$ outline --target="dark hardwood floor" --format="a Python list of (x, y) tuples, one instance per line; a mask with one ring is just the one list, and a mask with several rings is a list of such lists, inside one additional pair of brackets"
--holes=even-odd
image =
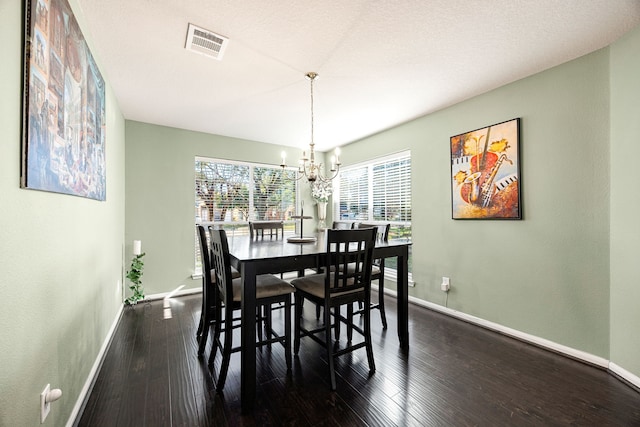
[[(233, 356), (223, 396), (215, 393), (214, 381), (204, 361), (198, 358), (195, 336), (201, 303), (200, 294), (126, 308), (95, 384), (77, 425), (90, 426), (336, 426), (640, 426), (640, 393), (604, 371), (504, 336), (417, 306), (410, 306), (410, 350), (399, 350), (396, 332), (395, 301), (387, 300), (388, 331), (382, 330), (378, 311), (372, 313), (376, 373), (369, 378), (364, 350), (343, 357), (337, 364), (338, 391), (330, 392), (325, 353), (319, 345), (308, 339), (302, 341), (299, 358), (295, 358), (292, 373), (287, 374), (282, 346), (257, 351), (257, 399), (253, 415), (240, 415), (239, 352)], [(312, 322), (316, 319), (310, 303), (304, 317)], [(281, 324), (276, 314), (274, 323)]]

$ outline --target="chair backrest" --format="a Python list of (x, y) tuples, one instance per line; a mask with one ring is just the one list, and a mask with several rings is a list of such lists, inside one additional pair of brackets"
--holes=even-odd
[(390, 227), (390, 223), (378, 224), (358, 223), (356, 228), (360, 229), (367, 228), (376, 228), (376, 242), (388, 242), (389, 233)]
[(219, 229), (210, 229), (211, 239), (212, 266), (215, 273), (215, 280), (219, 290), (223, 304), (228, 305), (233, 299), (233, 293), (232, 274), (228, 244), (225, 230)]
[(351, 229), (355, 228), (355, 222), (345, 221), (333, 221), (332, 228), (333, 229)]
[(211, 253), (207, 239), (207, 233), (205, 227), (198, 224), (197, 228), (201, 259), (202, 279), (202, 297), (205, 303), (205, 307), (208, 307), (213, 304), (214, 299), (214, 295), (213, 283), (215, 283), (215, 279), (212, 275)]
[(326, 271), (325, 288), (325, 295), (355, 291), (366, 291), (370, 290), (373, 251), (375, 244), (376, 230), (370, 229), (336, 230), (327, 230), (327, 254), (325, 262)]
[(252, 240), (259, 237), (264, 238), (264, 234), (265, 230), (269, 230), (269, 235), (272, 239), (274, 235), (277, 240), (279, 233), (283, 238), (284, 234), (284, 226), (283, 221), (249, 221), (250, 236)]

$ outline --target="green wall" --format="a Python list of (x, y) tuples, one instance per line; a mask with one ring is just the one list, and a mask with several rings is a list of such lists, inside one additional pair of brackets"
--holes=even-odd
[[(609, 52), (605, 49), (482, 95), (342, 148), (344, 162), (379, 154), (393, 147), (412, 149), (413, 277), (417, 285), (411, 291), (412, 296), (455, 310), (608, 359), (609, 342)], [(522, 221), (488, 220), (451, 220), (449, 136), (514, 118), (521, 117), (521, 178), (523, 217)], [(451, 290), (448, 296), (439, 290), (442, 275), (451, 277)]]
[(640, 246), (640, 222), (637, 215), (640, 210), (640, 193), (637, 182), (637, 161), (636, 148), (639, 142), (640, 130), (640, 42), (640, 27), (625, 36), (611, 47), (611, 256), (611, 316), (610, 335), (611, 345), (610, 358), (612, 362), (640, 377), (640, 334), (636, 331), (640, 323), (640, 271), (638, 267), (638, 250)]
[[(121, 290), (124, 224), (124, 121), (111, 90), (107, 87), (107, 137), (106, 148), (107, 180), (107, 200), (103, 202), (65, 195), (20, 189), (20, 168), (22, 72), (22, 0), (1, 0), (0, 8), (0, 56), (4, 59), (0, 71), (0, 294), (2, 298), (0, 344), (0, 426), (40, 426), (40, 394), (47, 383), (63, 390), (63, 397), (53, 405), (44, 426), (66, 425), (110, 328), (114, 322), (122, 301)], [(73, 0), (72, 7), (78, 11), (77, 3)], [(79, 23), (84, 29), (82, 17), (78, 16)]]
[[(126, 200), (126, 241), (141, 240), (145, 257), (145, 269), (143, 284), (147, 295), (169, 292), (183, 285), (185, 290), (201, 288), (201, 279), (193, 279), (195, 235), (194, 217), (195, 213), (194, 160), (196, 156), (230, 160), (239, 160), (267, 164), (279, 164), (282, 150), (288, 151), (288, 159), (296, 158), (302, 151), (293, 148), (183, 130), (131, 121), (126, 121), (126, 173), (127, 177)], [(301, 194), (306, 206), (313, 206), (308, 185), (302, 184)], [(305, 230), (312, 230), (313, 221), (305, 221)], [(320, 154), (318, 158), (322, 161), (324, 156)]]

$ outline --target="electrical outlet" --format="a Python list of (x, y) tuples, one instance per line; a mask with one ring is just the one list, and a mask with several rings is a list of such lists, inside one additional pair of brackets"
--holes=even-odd
[(50, 411), (51, 403), (46, 401), (47, 396), (50, 391), (50, 384), (47, 384), (46, 386), (40, 395), (40, 406), (41, 414), (40, 412), (41, 423), (45, 423), (44, 422), (48, 415)]
[(444, 292), (448, 292), (450, 289), (450, 279), (447, 277), (442, 277), (441, 290)]

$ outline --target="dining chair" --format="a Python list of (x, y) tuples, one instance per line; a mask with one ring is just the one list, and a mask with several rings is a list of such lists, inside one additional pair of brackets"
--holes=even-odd
[(202, 281), (202, 306), (198, 329), (196, 335), (198, 343), (198, 356), (202, 355), (206, 346), (211, 325), (215, 322), (215, 308), (216, 304), (215, 291), (213, 284), (214, 276), (212, 270), (210, 259), (210, 250), (205, 229), (201, 224), (196, 227), (197, 231), (201, 257)]
[(347, 221), (333, 221), (332, 225), (332, 229), (351, 229), (355, 228), (355, 222)]
[[(332, 229), (336, 230), (351, 229), (356, 228), (356, 223), (351, 221), (333, 221), (332, 225)], [(317, 305), (316, 308), (316, 319), (319, 319), (321, 314), (321, 306)], [(318, 272), (321, 272), (322, 268), (318, 268)], [(340, 330), (336, 330), (337, 333)]]
[[(374, 309), (379, 309), (380, 312), (383, 329), (387, 330), (387, 322), (384, 304), (384, 259), (377, 259), (373, 261), (371, 281), (378, 280), (378, 285), (379, 297), (377, 303), (372, 303), (371, 308)], [(333, 226), (334, 229), (347, 228), (377, 228), (376, 241), (379, 242), (388, 242), (390, 223), (377, 224), (339, 221), (334, 221)], [(316, 318), (319, 318), (321, 309), (317, 308)], [(361, 314), (362, 304), (360, 303), (359, 310), (354, 314)], [(339, 334), (339, 330), (337, 328), (335, 332)]]
[[(198, 236), (201, 258), (202, 282), (202, 305), (198, 329), (197, 330), (196, 337), (198, 344), (198, 356), (203, 355), (209, 335), (210, 326), (214, 324), (216, 320), (215, 316), (216, 294), (214, 287), (215, 281), (215, 276), (211, 266), (211, 251), (206, 231), (204, 226), (198, 225), (196, 228)], [(240, 277), (240, 273), (235, 269), (232, 268), (232, 278)]]
[[(336, 389), (335, 368), (335, 358), (365, 347), (366, 351), (370, 374), (376, 372), (371, 339), (370, 310), (370, 295), (372, 260), (376, 233), (373, 229), (336, 230), (329, 229), (327, 233), (327, 250), (325, 255), (323, 272), (294, 279), (290, 282), (295, 288), (295, 315), (294, 354), (299, 354), (301, 337), (309, 337), (325, 347), (329, 366), (330, 386), (332, 391)], [(323, 325), (314, 329), (308, 329), (303, 325), (302, 310), (304, 299), (324, 308)], [(344, 347), (340, 348), (332, 341), (331, 330), (337, 328), (340, 323), (346, 323), (348, 341)], [(353, 321), (353, 303), (362, 301), (364, 322), (362, 328)], [(354, 344), (352, 340), (353, 330), (362, 335), (363, 340)], [(341, 313), (341, 306), (346, 306), (347, 314), (345, 318)], [(346, 268), (351, 262), (354, 268)]]
[[(232, 265), (231, 269), (232, 275), (232, 279), (239, 278), (241, 275), (239, 271), (235, 268)], [(216, 226), (210, 225), (208, 228), (209, 238), (209, 242), (212, 241), (212, 232), (217, 228), (221, 228), (221, 226)], [(211, 245), (208, 245), (209, 250), (210, 260), (212, 260), (213, 254), (211, 250)], [(212, 276), (212, 280), (216, 280), (214, 276)]]
[(276, 240), (280, 234), (281, 237), (284, 237), (284, 226), (283, 221), (249, 221), (250, 236), (252, 240), (259, 238), (265, 239), (264, 238), (265, 231), (269, 231), (268, 232), (269, 237), (273, 238), (275, 236)]
[[(253, 242), (253, 240), (263, 240), (265, 231), (268, 231), (271, 239), (275, 238), (276, 241), (280, 235), (284, 239), (284, 225), (283, 221), (249, 221), (250, 238)], [(270, 321), (270, 316), (271, 310), (266, 310), (265, 316), (269, 316), (268, 317)], [(285, 275), (281, 272), (280, 276), (281, 280)]]
[[(230, 361), (231, 354), (241, 350), (240, 346), (233, 347), (233, 329), (240, 327), (243, 320), (238, 317), (234, 318), (234, 311), (240, 310), (242, 301), (241, 278), (232, 279), (228, 242), (225, 230), (211, 230), (211, 236), (212, 264), (216, 282), (217, 297), (221, 304), (216, 304), (216, 318), (222, 320), (215, 323), (212, 349), (209, 358), (209, 367), (213, 369), (217, 350), (220, 349), (222, 357), (216, 388), (220, 393), (224, 388)], [(295, 290), (291, 284), (273, 275), (265, 274), (256, 277), (256, 310), (259, 314), (273, 303), (284, 303), (284, 328), (282, 334), (275, 333), (268, 322), (268, 332), (265, 339), (258, 338), (255, 346), (263, 346), (278, 342), (284, 347), (287, 370), (291, 370), (291, 295)], [(224, 341), (219, 340), (224, 332)], [(224, 317), (222, 312), (224, 307)]]
[[(383, 329), (387, 330), (387, 322), (384, 301), (384, 280), (385, 268), (384, 259), (373, 259), (371, 281), (378, 280), (378, 303), (371, 303), (371, 309), (379, 309), (380, 312)], [(362, 229), (367, 228), (374, 228), (376, 231), (376, 242), (388, 242), (390, 226), (390, 223), (378, 224), (358, 223), (356, 228)], [(360, 306), (360, 310), (354, 314), (360, 314), (362, 309)]]

